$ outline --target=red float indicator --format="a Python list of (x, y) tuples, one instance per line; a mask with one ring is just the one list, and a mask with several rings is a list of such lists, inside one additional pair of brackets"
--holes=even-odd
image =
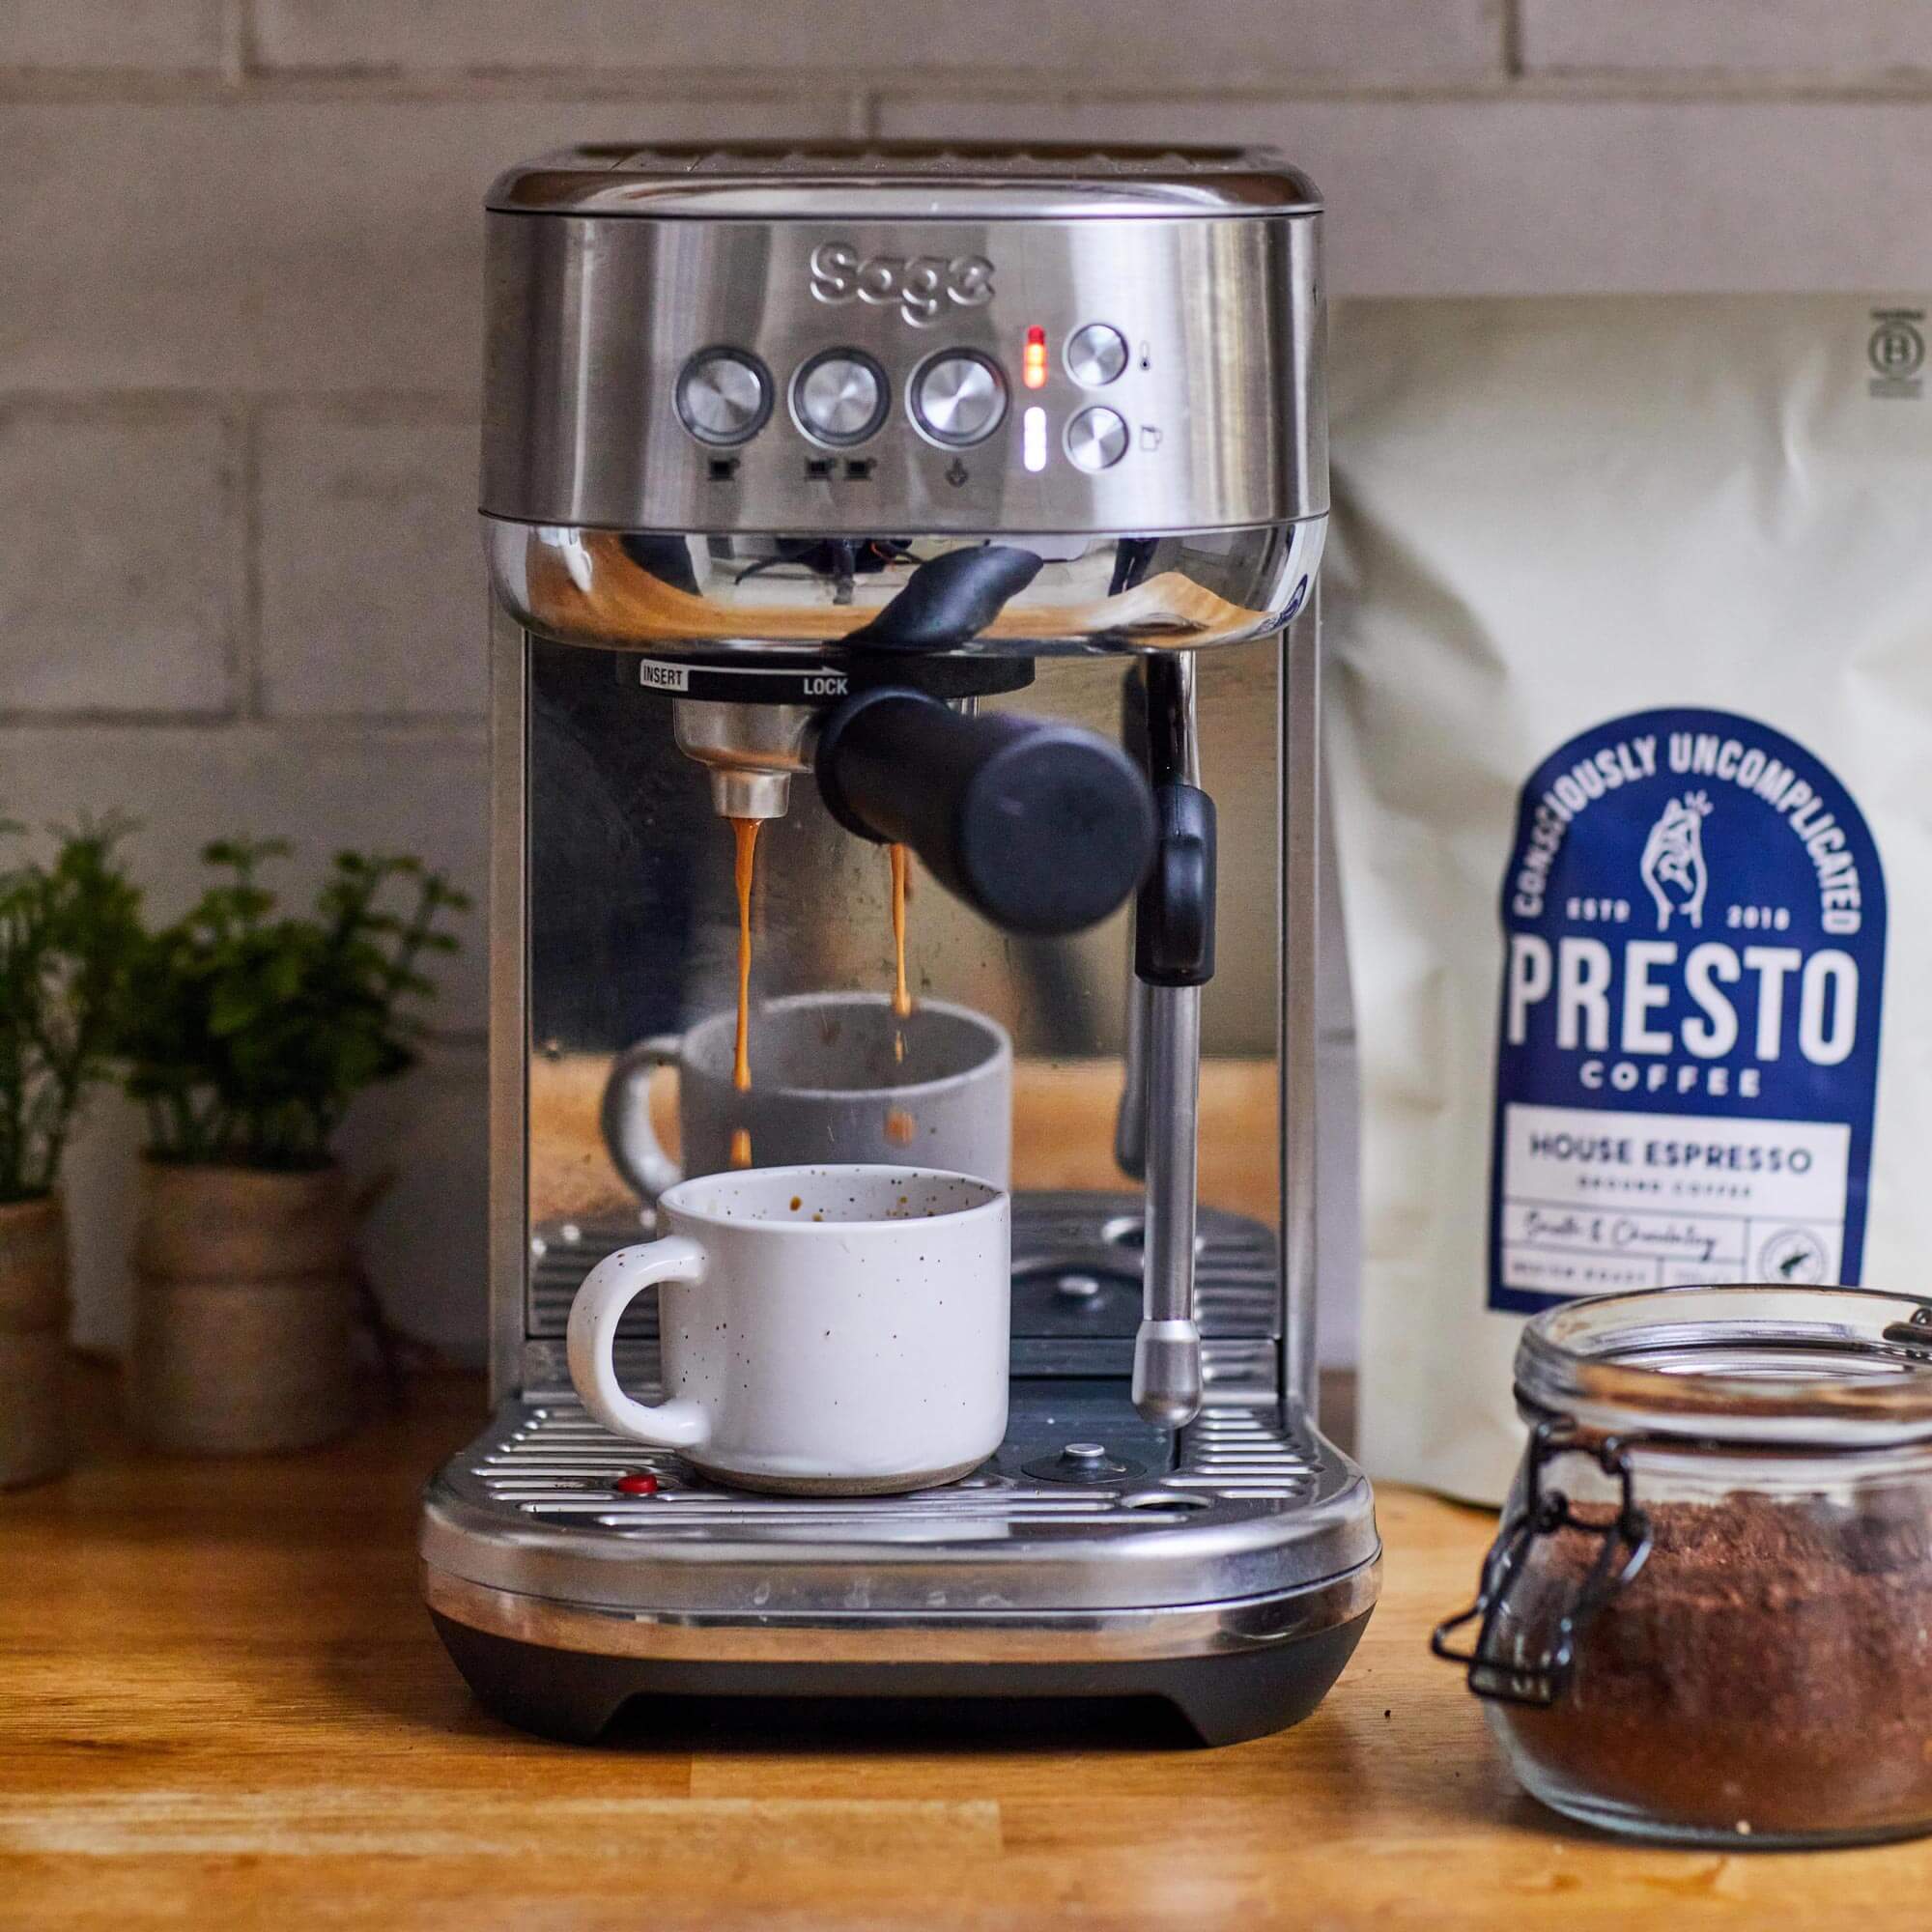
[(1024, 385), (1030, 389), (1038, 389), (1044, 385), (1047, 374), (1047, 349), (1045, 329), (1035, 325), (1027, 329), (1023, 353), (1022, 373)]

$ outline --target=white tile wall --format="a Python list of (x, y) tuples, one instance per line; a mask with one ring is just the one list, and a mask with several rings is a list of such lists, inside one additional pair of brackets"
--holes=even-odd
[(224, 58), (224, 0), (10, 0), (0, 11), (0, 69), (176, 74), (218, 71)]
[[(1858, 289), (1932, 283), (1932, 110), (1920, 100), (1516, 99), (1497, 99), (1151, 100), (1134, 106), (1134, 128), (1143, 139), (1272, 142), (1308, 169), (1328, 199), (1330, 284), (1338, 294), (1404, 295)], [(1024, 102), (934, 97), (889, 99), (881, 115), (884, 132), (914, 135), (1021, 134), (1041, 125), (1040, 109)], [(1122, 125), (1117, 103), (1083, 101), (1057, 108), (1051, 126), (1065, 140), (1102, 140)]]
[[(0, 714), (223, 714), (234, 701), (244, 564), (238, 436), (218, 404), (209, 401), (17, 398), (0, 405)], [(35, 810), (10, 772), (0, 772), (0, 803), (11, 790), (13, 810)]]
[(263, 412), (259, 433), (261, 699), (270, 718), (421, 718), (452, 715), (481, 717), (487, 707), (487, 664), (479, 642), (483, 609), (476, 510), (477, 436), (473, 424), (398, 401), (355, 405), (273, 404)]
[[(1328, 190), (1333, 286), (1342, 294), (1926, 287), (1932, 271), (1932, 8), (1915, 0), (954, 0), (943, 8), (861, 0), (43, 0), (0, 7), (0, 809), (40, 820), (115, 803), (145, 818), (138, 857), (160, 904), (185, 898), (199, 841), (234, 831), (296, 836), (311, 869), (338, 843), (412, 845), (477, 886), (484, 853), (481, 631), (471, 493), (483, 185), (506, 162), (573, 138), (681, 140), (838, 133), (1275, 142)], [(403, 1178), (369, 1233), (378, 1282), (403, 1323), (462, 1352), (481, 1350), (481, 936), (452, 972), (439, 1020), (457, 1034), (416, 1077), (367, 1101), (344, 1138), (359, 1172), (395, 1158)], [(1323, 1147), (1324, 1355), (1348, 1353), (1354, 1215), (1350, 1024), (1330, 882), (1322, 1064), (1332, 1079)], [(72, 1163), (82, 1336), (119, 1339), (132, 1120), (103, 1102)]]
[(14, 104), (0, 109), (0, 261), (7, 263), (6, 322), (0, 328), (0, 387), (48, 389), (185, 387), (255, 392), (428, 391), (472, 403), (479, 380), (482, 194), (506, 162), (579, 138), (706, 136), (784, 127), (823, 132), (844, 128), (851, 110), (837, 102), (700, 103), (687, 99), (431, 101), (263, 99), (191, 102)]
[(540, 8), (509, 0), (258, 0), (255, 47), (267, 68), (354, 72), (595, 69), (702, 73), (773, 70), (842, 78), (906, 70), (965, 75), (1088, 79), (1102, 71), (1128, 85), (1182, 71), (1193, 81), (1241, 85), (1319, 78), (1427, 80), (1498, 75), (1502, 69), (1504, 10), (1498, 0), (1109, 0), (1097, 5), (1055, 0), (981, 0), (972, 5), (907, 4), (907, 0), (755, 0), (705, 7), (679, 0), (563, 0)]
[(1523, 0), (1520, 45), (1523, 68), (1530, 73), (1696, 74), (1754, 78), (1765, 76), (1878, 81), (1922, 81), (1932, 74), (1932, 11), (1916, 0)]

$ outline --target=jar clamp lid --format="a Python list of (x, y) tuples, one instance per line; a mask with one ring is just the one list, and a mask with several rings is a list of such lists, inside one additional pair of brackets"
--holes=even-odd
[[(1560, 1696), (1574, 1669), (1580, 1634), (1643, 1567), (1652, 1549), (1651, 1520), (1635, 1499), (1633, 1458), (1647, 1451), (1850, 1457), (1932, 1443), (1932, 1301), (1854, 1288), (1747, 1285), (1660, 1289), (1586, 1298), (1547, 1311), (1526, 1324), (1515, 1361), (1517, 1404), (1532, 1425), (1520, 1499), (1506, 1515), (1483, 1568), (1476, 1600), (1432, 1632), (1434, 1654), (1465, 1666), (1471, 1691), (1492, 1701), (1547, 1708)], [(1536, 1659), (1506, 1655), (1496, 1634), (1535, 1541), (1567, 1528), (1597, 1539), (1601, 1547)], [(1618, 1501), (1607, 1517), (1584, 1518), (1549, 1477), (1550, 1464), (1567, 1456), (1583, 1456), (1617, 1486)], [(1473, 1622), (1478, 1634), (1468, 1650), (1457, 1648), (1451, 1634)]]

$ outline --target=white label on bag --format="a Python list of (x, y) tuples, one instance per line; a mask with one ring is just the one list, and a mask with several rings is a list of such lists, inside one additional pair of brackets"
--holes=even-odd
[(1687, 1283), (1835, 1280), (1841, 1258), (1851, 1134), (1843, 1124), (1569, 1109), (1511, 1103), (1504, 1122), (1500, 1239), (1502, 1284), (1518, 1292), (1567, 1295)]

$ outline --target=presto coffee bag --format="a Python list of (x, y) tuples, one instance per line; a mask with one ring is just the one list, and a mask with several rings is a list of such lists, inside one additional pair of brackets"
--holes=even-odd
[(1574, 1294), (1700, 1281), (1863, 1282), (1924, 1293), (1932, 1273), (1932, 1028), (1923, 963), (1932, 956), (1932, 427), (1922, 298), (1750, 298), (1359, 303), (1336, 327), (1329, 737), (1362, 1083), (1362, 1447), (1371, 1471), (1491, 1502), (1502, 1497), (1520, 1442), (1509, 1367), (1522, 1317)]

